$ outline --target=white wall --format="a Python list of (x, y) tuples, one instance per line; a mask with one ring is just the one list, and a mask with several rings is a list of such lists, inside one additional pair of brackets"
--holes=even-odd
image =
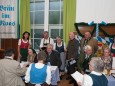
[(105, 21), (107, 23), (115, 23), (115, 0), (77, 0), (76, 3), (77, 4), (76, 7), (76, 20), (77, 24), (79, 22), (84, 22), (88, 23), (92, 21), (94, 21), (96, 23), (100, 23), (101, 21)]

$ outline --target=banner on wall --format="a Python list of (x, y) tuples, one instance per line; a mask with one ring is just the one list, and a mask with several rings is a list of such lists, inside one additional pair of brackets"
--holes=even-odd
[(0, 0), (0, 38), (17, 38), (17, 27), (18, 29), (17, 24), (17, 14), (18, 0)]

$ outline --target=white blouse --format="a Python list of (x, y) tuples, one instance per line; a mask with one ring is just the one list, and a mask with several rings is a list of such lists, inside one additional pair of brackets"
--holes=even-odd
[[(47, 75), (46, 78), (46, 82), (49, 86), (51, 83), (51, 71), (49, 66), (47, 66), (47, 72), (46, 70)], [(32, 64), (30, 64), (30, 65), (26, 72), (25, 78), (25, 82), (28, 83), (29, 83), (30, 79), (30, 72)], [(35, 67), (38, 68), (43, 68), (44, 66), (44, 64), (42, 63), (35, 63)], [(41, 82), (40, 84), (42, 84)]]
[[(25, 44), (26, 42), (27, 44), (28, 40), (25, 41), (23, 39), (19, 39), (18, 44), (19, 45), (21, 45), (21, 41), (23, 41)], [(31, 40), (29, 38), (29, 44), (31, 45)]]

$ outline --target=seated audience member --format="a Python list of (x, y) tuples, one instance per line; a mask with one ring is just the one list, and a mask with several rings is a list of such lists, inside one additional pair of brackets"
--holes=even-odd
[(46, 48), (47, 44), (51, 44), (54, 45), (54, 40), (51, 38), (49, 36), (47, 31), (44, 31), (43, 34), (43, 38), (41, 39), (40, 46), (40, 50), (46, 50)]
[(28, 86), (35, 86), (36, 84), (40, 84), (42, 86), (50, 85), (51, 81), (51, 72), (50, 67), (44, 64), (44, 63), (46, 60), (46, 56), (47, 56), (45, 52), (44, 51), (40, 51), (38, 54), (38, 63), (32, 63), (27, 70), (25, 78), (25, 82), (28, 83)]
[(35, 50), (31, 48), (29, 48), (28, 51), (27, 61), (30, 63), (37, 63), (38, 62), (37, 55)]
[(62, 64), (60, 68), (60, 71), (63, 76), (65, 69), (65, 55), (66, 47), (64, 42), (62, 41), (61, 37), (56, 37), (56, 43), (54, 45), (54, 50), (57, 50), (60, 54), (60, 56)]
[(94, 55), (92, 52), (92, 47), (90, 45), (86, 45), (84, 49), (85, 53), (81, 53), (79, 58), (78, 61), (78, 71), (84, 74), (85, 73), (89, 74), (90, 73), (89, 68), (89, 64), (87, 63), (89, 63), (91, 59)]
[(103, 60), (102, 60), (98, 57), (93, 57), (90, 62), (89, 65), (89, 70), (92, 72), (88, 75), (84, 75), (84, 80), (82, 84), (82, 85), (81, 84), (81, 82), (78, 82), (79, 86), (102, 86), (108, 86), (108, 81), (105, 75), (102, 74), (102, 73), (104, 69), (104, 64)]
[(109, 48), (110, 46), (111, 56), (114, 57), (115, 57), (115, 35), (113, 38), (113, 42), (114, 43), (110, 44)]
[(103, 57), (100, 58), (104, 61), (104, 69), (108, 69), (106, 68), (112, 69), (112, 57), (110, 56), (110, 52), (109, 48), (105, 48), (103, 52)]
[(60, 55), (57, 51), (53, 50), (53, 45), (52, 44), (48, 44), (46, 49), (47, 57), (46, 63), (49, 65), (54, 66), (58, 66), (59, 69), (62, 63), (60, 57)]
[(4, 53), (4, 57), (5, 55), (4, 59), (1, 59), (0, 62), (0, 86), (25, 86), (24, 82), (22, 81), (21, 76), (25, 75), (26, 70), (26, 66), (24, 65), (21, 69), (20, 63), (19, 62), (14, 60), (14, 57), (15, 53), (14, 49), (8, 48), (10, 49), (6, 49)]

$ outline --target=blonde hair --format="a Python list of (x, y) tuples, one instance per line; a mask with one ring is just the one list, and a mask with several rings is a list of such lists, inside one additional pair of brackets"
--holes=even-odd
[(110, 49), (107, 47), (103, 49), (103, 53), (105, 50), (109, 50), (108, 51), (110, 54)]

